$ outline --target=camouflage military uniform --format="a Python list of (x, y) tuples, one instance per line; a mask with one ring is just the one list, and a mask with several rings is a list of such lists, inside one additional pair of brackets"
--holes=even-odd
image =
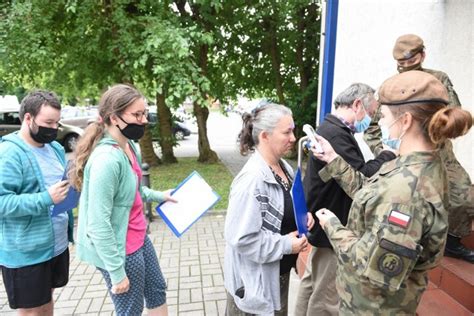
[[(449, 233), (454, 236), (459, 237), (463, 237), (469, 235), (471, 231), (471, 223), (474, 211), (474, 190), (469, 175), (456, 159), (451, 141), (447, 140), (445, 144), (441, 146), (440, 155), (446, 170), (449, 181), (449, 204), (447, 208), (449, 215)], [(375, 155), (377, 155), (382, 151), (381, 132), (378, 123), (380, 116), (380, 107), (379, 107), (364, 135), (364, 139)], [(441, 71), (422, 68), (421, 70), (434, 76), (446, 87), (449, 97), (449, 106), (457, 107), (461, 106), (459, 99), (447, 74)]]
[(442, 257), (447, 235), (447, 214), (444, 203), (447, 190), (446, 175), (437, 152), (415, 152), (384, 164), (378, 174), (368, 179), (353, 169), (340, 156), (319, 172), (324, 181), (334, 178), (338, 183), (354, 200), (350, 212), (347, 227), (343, 227), (337, 217), (332, 217), (324, 228), (338, 256), (338, 266), (337, 287), (340, 298), (340, 314), (345, 315), (376, 315), (415, 314), (422, 294), (427, 286), (427, 271), (435, 267)]

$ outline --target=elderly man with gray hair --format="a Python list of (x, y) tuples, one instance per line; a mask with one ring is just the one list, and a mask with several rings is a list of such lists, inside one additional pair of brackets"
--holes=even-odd
[[(371, 118), (376, 111), (378, 104), (374, 97), (374, 89), (364, 83), (354, 83), (338, 95), (334, 102), (335, 110), (332, 114), (328, 114), (316, 132), (329, 141), (336, 152), (353, 167), (368, 177), (376, 173), (384, 162), (392, 160), (396, 157), (392, 151), (382, 151), (375, 159), (365, 162), (363, 155), (354, 136), (354, 132), (363, 132), (369, 125)], [(295, 312), (295, 316), (312, 315), (338, 315), (338, 296), (335, 285), (337, 258), (325, 233), (317, 221), (308, 235), (308, 242), (313, 246), (307, 262), (306, 269), (299, 288)], [(304, 179), (304, 187), (308, 210), (313, 214), (318, 210), (322, 208), (332, 209), (343, 225), (347, 224), (348, 214), (353, 200), (347, 195), (334, 179), (324, 183), (318, 173), (327, 164), (311, 156), (308, 160), (306, 175)]]

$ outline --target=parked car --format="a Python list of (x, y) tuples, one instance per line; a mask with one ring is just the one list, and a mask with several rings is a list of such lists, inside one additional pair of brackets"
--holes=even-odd
[[(79, 138), (83, 134), (83, 130), (78, 127), (66, 124), (60, 121), (59, 124), (58, 136), (56, 140), (63, 145), (66, 151), (69, 152), (73, 151), (76, 145)], [(0, 137), (20, 129), (21, 123), (19, 118), (19, 114), (18, 110), (0, 109)]]
[[(181, 140), (190, 135), (191, 133), (190, 129), (188, 128), (186, 124), (182, 122), (175, 118), (173, 121), (172, 128), (172, 132), (174, 136), (177, 140)], [(153, 111), (153, 107), (150, 107), (150, 110), (147, 118), (152, 129), (152, 134), (154, 138), (156, 137), (155, 128), (154, 128), (156, 125), (158, 121), (158, 117), (156, 111), (156, 106), (154, 110)]]
[(65, 124), (79, 127), (85, 129), (88, 125), (96, 120), (98, 115), (98, 111), (97, 108), (76, 107), (72, 107), (68, 106), (69, 107), (63, 107), (61, 111), (61, 122)]

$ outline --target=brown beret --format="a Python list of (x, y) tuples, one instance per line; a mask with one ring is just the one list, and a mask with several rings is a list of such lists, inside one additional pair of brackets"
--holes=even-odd
[(444, 85), (434, 76), (425, 72), (413, 70), (398, 74), (391, 77), (383, 82), (378, 92), (378, 101), (382, 104), (392, 106), (415, 103), (442, 103), (447, 105), (449, 102), (448, 92)]
[(393, 56), (395, 60), (403, 60), (411, 58), (419, 52), (423, 51), (424, 45), (423, 40), (419, 36), (412, 34), (406, 34), (399, 37), (396, 41), (393, 50)]

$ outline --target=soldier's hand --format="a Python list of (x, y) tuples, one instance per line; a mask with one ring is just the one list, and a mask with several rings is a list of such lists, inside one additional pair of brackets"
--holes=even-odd
[(164, 199), (165, 201), (169, 201), (175, 203), (179, 202), (171, 196), (171, 194), (174, 190), (175, 189), (170, 189), (168, 190), (163, 192), (164, 194)]
[(318, 159), (323, 161), (327, 163), (329, 163), (337, 157), (338, 155), (334, 150), (331, 144), (324, 138), (318, 135), (315, 135), (316, 139), (320, 145), (323, 151), (322, 152), (318, 152), (315, 147), (311, 147), (311, 150), (314, 156)]
[(52, 199), (54, 204), (58, 204), (64, 200), (69, 190), (69, 184), (67, 180), (63, 180), (61, 181), (56, 183), (48, 188), (48, 192)]
[(306, 236), (298, 237), (298, 233), (297, 231), (287, 234), (290, 236), (292, 244), (292, 254), (296, 254), (302, 251), (306, 250), (307, 245), (308, 247), (308, 242)]
[(114, 294), (120, 294), (128, 292), (130, 284), (129, 281), (128, 277), (125, 277), (123, 280), (116, 284), (112, 286), (111, 291)]
[(329, 210), (324, 208), (317, 211), (316, 214), (317, 217), (321, 226), (322, 227), (324, 228), (326, 224), (329, 220), (332, 217), (336, 217), (334, 216), (336, 215)]
[(309, 211), (307, 214), (307, 226), (308, 230), (311, 230), (313, 227), (315, 223), (314, 217), (313, 216)]

